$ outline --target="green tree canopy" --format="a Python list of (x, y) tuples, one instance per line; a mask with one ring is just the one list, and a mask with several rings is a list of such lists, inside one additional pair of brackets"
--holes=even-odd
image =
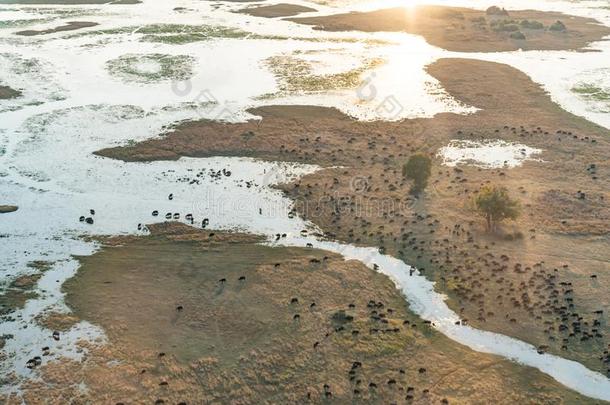
[(486, 220), (488, 231), (493, 231), (498, 223), (506, 219), (516, 219), (520, 213), (520, 205), (518, 201), (511, 199), (506, 188), (494, 186), (487, 186), (482, 188), (474, 198), (474, 204), (476, 209)]
[(427, 185), (428, 178), (430, 177), (431, 171), (431, 160), (428, 156), (421, 154), (416, 154), (411, 156), (403, 168), (403, 175), (410, 179), (414, 182), (413, 186), (411, 190), (414, 193), (418, 193), (424, 190)]

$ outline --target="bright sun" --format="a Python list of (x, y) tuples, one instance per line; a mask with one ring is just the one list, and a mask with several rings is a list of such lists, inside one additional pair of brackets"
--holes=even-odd
[(367, 10), (370, 5), (371, 9), (380, 8), (391, 8), (398, 7), (411, 8), (419, 5), (426, 4), (439, 4), (445, 2), (442, 0), (430, 1), (432, 0), (374, 0), (369, 4), (367, 4)]

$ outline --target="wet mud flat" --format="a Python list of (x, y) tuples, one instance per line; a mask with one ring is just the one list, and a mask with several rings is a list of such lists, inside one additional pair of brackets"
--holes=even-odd
[(15, 98), (20, 97), (22, 93), (19, 91), (11, 88), (7, 86), (0, 85), (0, 100), (12, 99)]
[[(327, 168), (280, 187), (294, 200), (297, 213), (320, 227), (328, 238), (363, 246), (375, 246), (425, 271), (425, 276), (437, 282), (436, 289), (449, 295), (449, 305), (473, 326), (519, 338), (549, 352), (578, 361), (601, 373), (607, 373), (609, 303), (605, 286), (610, 280), (606, 264), (608, 260), (607, 222), (610, 216), (607, 176), (600, 163), (608, 160), (608, 131), (558, 108), (543, 90), (522, 73), (505, 65), (471, 60), (442, 59), (427, 68), (456, 99), (481, 109), (473, 115), (439, 114), (433, 118), (386, 122), (358, 122), (334, 109), (302, 106), (267, 106), (251, 111), (263, 119), (231, 124), (203, 120), (180, 124), (162, 137), (131, 146), (101, 150), (99, 155), (134, 161), (177, 159), (181, 156), (250, 156), (264, 159), (316, 163)], [(477, 141), (501, 140), (543, 150), (536, 160), (525, 161), (520, 166), (485, 169), (471, 165), (445, 166), (437, 151), (456, 140)], [(522, 204), (523, 213), (517, 222), (505, 224), (498, 234), (490, 235), (484, 231), (484, 221), (475, 215), (469, 205), (473, 195), (485, 184), (503, 185)], [(411, 153), (426, 153), (434, 159), (429, 189), (418, 199), (409, 194), (410, 182), (402, 176), (402, 167)]]
[(18, 210), (18, 207), (13, 205), (0, 205), (0, 214), (2, 214), (14, 212)]
[[(75, 317), (101, 326), (106, 331), (108, 343), (81, 343), (87, 353), (82, 362), (63, 360), (46, 362), (36, 370), (43, 379), (28, 381), (23, 390), (26, 403), (37, 403), (41, 397), (51, 402), (68, 400), (109, 402), (204, 403), (235, 401), (242, 403), (319, 403), (323, 401), (363, 401), (369, 403), (405, 402), (412, 403), (514, 401), (521, 403), (584, 403), (588, 401), (538, 371), (489, 355), (476, 353), (446, 338), (409, 311), (404, 300), (388, 278), (355, 261), (345, 261), (341, 256), (316, 249), (263, 246), (257, 236), (194, 229), (182, 224), (169, 223), (151, 226), (152, 236), (111, 238), (103, 240), (105, 247), (93, 256), (81, 258), (81, 267), (75, 277), (65, 284), (66, 300)], [(20, 403), (16, 397), (4, 398), (5, 404)]]
[(313, 25), (315, 29), (329, 31), (363, 31), (367, 32), (390, 31), (402, 31), (422, 36), (432, 45), (452, 51), (463, 52), (494, 52), (522, 50), (566, 50), (579, 49), (610, 34), (610, 30), (593, 19), (571, 16), (560, 13), (531, 10), (511, 10), (493, 13), (465, 8), (436, 6), (416, 6), (418, 7), (384, 9), (367, 12), (356, 12), (314, 17), (293, 17), (288, 20), (303, 24)]

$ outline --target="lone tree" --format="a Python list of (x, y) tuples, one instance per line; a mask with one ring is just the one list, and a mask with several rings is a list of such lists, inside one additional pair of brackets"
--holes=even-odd
[(411, 191), (413, 194), (417, 194), (424, 190), (427, 185), (428, 178), (430, 177), (431, 171), (431, 160), (428, 156), (421, 154), (416, 154), (411, 156), (407, 162), (403, 167), (403, 175), (414, 182)]
[(494, 231), (498, 223), (505, 219), (516, 219), (520, 213), (520, 206), (518, 201), (511, 199), (506, 188), (494, 186), (486, 186), (481, 189), (474, 199), (474, 204), (477, 211), (485, 218), (488, 231)]

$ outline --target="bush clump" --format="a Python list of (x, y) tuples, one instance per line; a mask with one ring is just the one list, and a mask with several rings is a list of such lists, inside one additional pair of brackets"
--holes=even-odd
[(565, 32), (567, 29), (565, 25), (560, 21), (556, 21), (556, 22), (552, 24), (549, 28), (550, 31), (563, 32)]
[(517, 32), (513, 32), (510, 34), (510, 38), (517, 40), (525, 40), (526, 38), (524, 34), (520, 31), (515, 31)]
[(507, 16), (509, 15), (508, 11), (503, 8), (501, 8), (497, 6), (491, 6), (486, 10), (486, 14), (488, 15), (499, 16)]
[(541, 22), (537, 21), (522, 20), (520, 23), (520, 26), (525, 29), (533, 29), (535, 30), (544, 29), (544, 26)]
[(520, 30), (519, 26), (515, 21), (511, 20), (503, 20), (501, 21), (495, 21), (491, 23), (491, 26), (494, 31), (501, 32), (515, 32)]

